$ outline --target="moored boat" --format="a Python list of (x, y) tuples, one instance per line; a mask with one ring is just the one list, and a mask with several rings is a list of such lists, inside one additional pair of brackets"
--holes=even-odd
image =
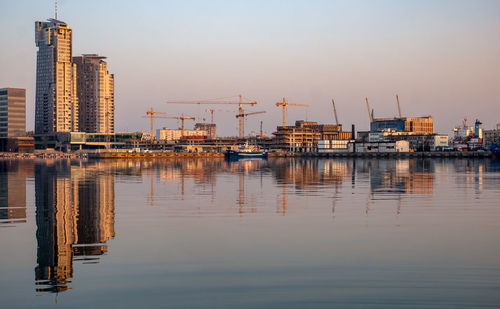
[(225, 154), (228, 159), (233, 159), (254, 158), (262, 158), (264, 159), (268, 157), (268, 153), (264, 150), (262, 149), (258, 146), (250, 146), (247, 144), (243, 145), (241, 145), (234, 149), (227, 150)]

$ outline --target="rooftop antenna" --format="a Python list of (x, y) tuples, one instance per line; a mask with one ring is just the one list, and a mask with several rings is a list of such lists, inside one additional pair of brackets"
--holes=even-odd
[(57, 18), (57, 0), (55, 0), (55, 18), (57, 21), (58, 16)]

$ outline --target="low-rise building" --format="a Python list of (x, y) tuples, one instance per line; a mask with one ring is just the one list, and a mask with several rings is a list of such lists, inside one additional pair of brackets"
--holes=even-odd
[(162, 129), (157, 130), (157, 134), (158, 140), (163, 141), (177, 141), (183, 139), (193, 139), (197, 140), (202, 139), (207, 139), (208, 134), (206, 130), (191, 130), (183, 129), (185, 130), (177, 129), (170, 129), (165, 127)]

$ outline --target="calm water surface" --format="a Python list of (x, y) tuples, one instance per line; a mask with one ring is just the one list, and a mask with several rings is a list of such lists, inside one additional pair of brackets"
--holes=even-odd
[(230, 162), (213, 160), (134, 161), (0, 161), (0, 298), (2, 308), (88, 307), (117, 308), (327, 308), (500, 308), (500, 162), (487, 160), (433, 159), (391, 160), (331, 159), (285, 159)]

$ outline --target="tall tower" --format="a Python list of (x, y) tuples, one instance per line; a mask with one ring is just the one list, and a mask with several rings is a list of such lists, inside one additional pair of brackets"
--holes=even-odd
[(76, 65), (77, 69), (77, 94), (79, 105), (79, 128), (81, 132), (96, 133), (114, 133), (114, 75), (109, 73), (107, 68), (107, 64), (103, 59), (107, 58), (96, 54), (85, 54), (81, 56), (73, 57), (73, 61)]
[(50, 19), (45, 22), (39, 21), (35, 22), (35, 41), (38, 48), (37, 57), (37, 73), (35, 107), (35, 134), (43, 134), (57, 132), (67, 132), (78, 131), (78, 100), (76, 94), (76, 67), (72, 61), (72, 29), (68, 27), (66, 23), (55, 19)]

